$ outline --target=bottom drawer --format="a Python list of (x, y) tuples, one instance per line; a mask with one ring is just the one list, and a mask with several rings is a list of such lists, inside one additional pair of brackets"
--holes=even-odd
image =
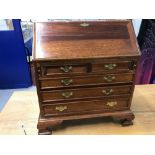
[(60, 104), (44, 105), (43, 106), (44, 111), (45, 115), (45, 116), (58, 115), (64, 115), (77, 114), (86, 113), (103, 112), (118, 110), (124, 110), (128, 108), (129, 102), (129, 98), (122, 97), (118, 97), (118, 98), (99, 99), (98, 100), (88, 101), (72, 102), (64, 104), (65, 103)]

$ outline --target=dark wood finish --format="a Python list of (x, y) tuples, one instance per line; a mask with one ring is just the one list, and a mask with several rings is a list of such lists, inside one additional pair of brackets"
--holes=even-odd
[(131, 125), (134, 118), (134, 116), (130, 109), (134, 87), (134, 80), (136, 71), (136, 67), (140, 53), (137, 44), (132, 24), (130, 20), (100, 20), (96, 21), (58, 21), (39, 23), (34, 24), (33, 60), (35, 71), (35, 76), (40, 109), (40, 116), (38, 120), (38, 134), (50, 134), (55, 127), (60, 126), (64, 120), (72, 120), (95, 117), (110, 116), (119, 121), (124, 126)]
[[(132, 56), (139, 56), (139, 52), (137, 48), (137, 44), (135, 44), (135, 37), (131, 21), (127, 20), (123, 21), (119, 21), (115, 20), (116, 21), (90, 21), (66, 22), (62, 21), (58, 22), (36, 23), (35, 26), (34, 33), (38, 33), (34, 37), (34, 57), (33, 55), (34, 60), (44, 60), (73, 59), (98, 58), (102, 57), (106, 58), (109, 57)], [(86, 27), (82, 27), (79, 25), (84, 23), (87, 23), (91, 25), (91, 33), (88, 32)], [(54, 25), (63, 25), (60, 30), (64, 34), (58, 32), (61, 32), (56, 30)], [(74, 31), (72, 27), (71, 24), (77, 25), (76, 33), (69, 33)], [(103, 27), (100, 30), (95, 25), (100, 25)], [(60, 38), (55, 40), (55, 36)], [(80, 32), (79, 29), (82, 29), (83, 32)], [(121, 37), (119, 36), (130, 36), (128, 37)], [(85, 34), (89, 35), (86, 37), (82, 37), (86, 35)], [(93, 23), (96, 23), (94, 26), (93, 28)], [(90, 33), (92, 37), (90, 38)], [(68, 40), (68, 36), (70, 39)]]
[[(52, 130), (58, 128), (59, 126), (60, 125), (61, 125), (63, 121), (61, 120), (47, 120), (46, 118), (46, 120), (41, 117), (39, 117), (37, 128), (38, 128), (38, 134), (41, 135), (48, 135), (52, 134)], [(50, 123), (50, 127), (49, 125)]]
[(43, 105), (44, 113), (45, 113), (44, 116), (62, 115), (72, 115), (80, 113), (81, 114), (92, 113), (96, 112), (95, 113), (111, 111), (122, 110), (128, 109), (128, 106), (129, 98), (115, 97), (116, 98), (101, 99), (88, 101), (72, 102), (64, 103), (60, 103), (49, 105)]
[(126, 24), (128, 23), (123, 23), (123, 24), (116, 21), (114, 25), (114, 23), (110, 25), (105, 22), (100, 21), (88, 22), (90, 21), (85, 22), (81, 21), (73, 21), (75, 22), (70, 21), (70, 22), (66, 24), (65, 22), (58, 22), (46, 23), (46, 25), (41, 23), (38, 23), (36, 28), (38, 28), (42, 27), (40, 33), (40, 35), (44, 37), (45, 36), (43, 39), (47, 40), (46, 35), (47, 37), (50, 33), (50, 40), (59, 40), (66, 39), (64, 40), (73, 39), (89, 39), (100, 38), (107, 39), (105, 38), (111, 39), (112, 38), (128, 39), (130, 34), (126, 33), (127, 29)]
[(83, 88), (84, 89), (79, 88), (73, 89), (57, 90), (51, 91), (53, 90), (47, 91), (42, 91), (41, 94), (41, 98), (43, 102), (48, 103), (46, 102), (57, 101), (61, 102), (60, 101), (64, 102), (67, 101), (67, 102), (71, 100), (86, 99), (91, 99), (99, 97), (104, 97), (120, 95), (125, 94), (130, 94), (131, 92), (132, 85), (124, 86), (124, 85), (122, 86), (117, 86), (99, 87)]
[(123, 72), (125, 71), (129, 71), (130, 69), (130, 64), (133, 62), (129, 61), (121, 61), (119, 62), (114, 62), (104, 63), (100, 63), (92, 64), (92, 72), (96, 73), (101, 72), (116, 72), (123, 71)]
[(115, 59), (114, 62), (110, 60), (107, 62), (103, 62), (103, 61), (100, 63), (96, 62), (93, 63), (90, 61), (86, 63), (77, 63), (79, 64), (73, 63), (68, 63), (70, 62), (63, 64), (65, 63), (59, 64), (54, 64), (50, 62), (42, 62), (38, 68), (38, 73), (42, 73), (40, 74), (40, 77), (46, 78), (47, 77), (55, 77), (69, 75), (77, 75), (75, 76), (87, 74), (96, 73), (96, 74), (106, 72), (110, 73), (127, 72), (132, 71), (132, 61), (118, 61), (118, 63)]
[[(125, 73), (123, 74), (109, 74), (97, 75), (97, 74), (90, 76), (76, 76), (66, 77), (60, 78), (46, 79), (39, 80), (40, 85), (40, 89), (58, 88), (66, 88), (74, 86), (74, 87), (81, 86), (99, 85), (108, 84), (127, 83), (131, 83), (133, 80), (133, 76), (134, 74), (129, 73)], [(66, 85), (64, 81), (66, 81), (67, 84)]]
[(132, 121), (134, 118), (134, 117), (133, 113), (129, 110), (124, 110), (122, 111), (105, 112), (103, 113), (94, 113), (82, 115), (81, 114), (77, 115), (65, 116), (67, 115), (61, 116), (61, 115), (58, 117), (54, 117), (54, 120), (53, 117), (43, 117), (39, 116), (37, 128), (38, 128), (38, 134), (43, 135), (47, 135), (52, 134), (52, 130), (58, 129), (63, 122), (63, 121), (70, 120), (75, 120), (88, 118), (99, 117), (106, 117), (110, 116), (115, 120), (120, 122), (123, 127), (123, 122), (127, 122), (131, 123), (127, 125), (132, 125)]
[(135, 117), (133, 113), (129, 113), (124, 115), (122, 114), (123, 115), (113, 116), (113, 119), (120, 122), (122, 126), (134, 125), (133, 124), (132, 120), (135, 118)]

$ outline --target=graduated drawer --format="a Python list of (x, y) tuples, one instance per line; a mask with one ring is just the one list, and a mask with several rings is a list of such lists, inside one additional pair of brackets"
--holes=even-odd
[(127, 97), (116, 97), (118, 98), (113, 98), (103, 99), (87, 101), (74, 102), (62, 103), (61, 105), (61, 103), (49, 105), (43, 105), (43, 108), (45, 116), (56, 115), (60, 115), (79, 114), (86, 113), (101, 112), (107, 112), (119, 110), (123, 110), (128, 108), (129, 104), (129, 98)]
[(125, 83), (128, 83), (133, 81), (133, 74), (129, 73), (125, 73), (123, 74), (109, 74), (101, 75), (83, 76), (76, 76), (61, 78), (43, 79), (40, 80), (40, 89), (46, 89), (62, 87), (79, 86), (83, 86), (105, 84)]
[(73, 100), (93, 98), (101, 97), (105, 96), (109, 96), (125, 94), (130, 94), (132, 86), (128, 85), (126, 86), (120, 86), (102, 87), (85, 88), (71, 89), (60, 90), (46, 91), (42, 91), (41, 94), (42, 101), (46, 103), (49, 101), (56, 101), (58, 102), (66, 100)]

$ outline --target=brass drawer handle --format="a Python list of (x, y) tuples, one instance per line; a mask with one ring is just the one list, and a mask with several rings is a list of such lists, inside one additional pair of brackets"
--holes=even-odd
[(112, 102), (107, 102), (107, 104), (106, 105), (110, 107), (113, 107), (117, 105), (117, 101), (110, 101)]
[(108, 81), (106, 82), (111, 82), (117, 78), (114, 76), (104, 76), (104, 80)]
[(60, 67), (60, 70), (66, 73), (70, 72), (71, 70), (72, 72), (72, 66), (63, 66), (65, 67)]
[(71, 98), (69, 97), (73, 96), (73, 92), (63, 92), (62, 95), (64, 98)]
[(65, 110), (67, 110), (67, 106), (56, 106), (55, 110), (56, 108), (56, 110), (61, 112)]
[(85, 23), (81, 23), (80, 26), (85, 27), (87, 27), (91, 24)]
[(61, 83), (66, 86), (67, 86), (73, 83), (73, 80), (71, 79), (65, 79), (61, 80)]
[(112, 70), (116, 68), (117, 66), (117, 64), (105, 64), (104, 67), (109, 70)]
[(106, 90), (102, 90), (102, 93), (108, 96), (109, 95), (113, 93), (113, 89), (108, 89)]

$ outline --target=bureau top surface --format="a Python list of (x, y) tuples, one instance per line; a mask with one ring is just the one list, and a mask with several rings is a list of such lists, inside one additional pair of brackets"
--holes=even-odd
[(55, 60), (60, 59), (64, 60), (69, 59), (86, 59), (93, 58), (122, 57), (135, 56), (139, 56), (139, 50), (136, 39), (131, 20), (100, 20), (96, 21), (61, 21), (43, 22), (39, 22), (34, 24), (34, 30), (33, 53), (33, 60)]

